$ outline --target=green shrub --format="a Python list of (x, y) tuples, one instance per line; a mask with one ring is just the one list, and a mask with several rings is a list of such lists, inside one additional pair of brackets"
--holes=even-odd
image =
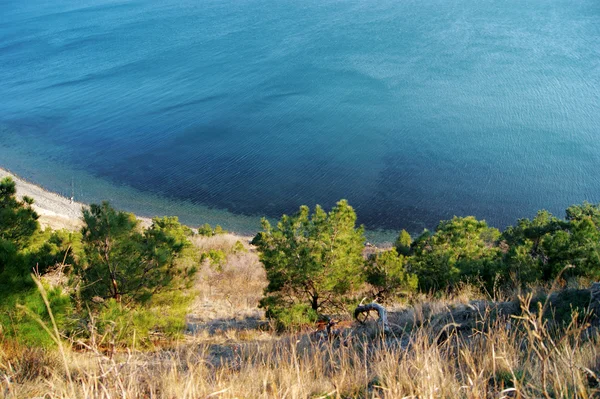
[(212, 227), (207, 223), (198, 228), (198, 233), (199, 235), (209, 237), (214, 235)]
[(267, 314), (277, 318), (282, 314), (279, 309), (306, 309), (305, 305), (310, 307), (314, 314), (336, 308), (364, 282), (363, 270), (364, 260), (362, 254), (365, 240), (363, 226), (356, 228), (356, 215), (353, 208), (344, 200), (340, 200), (328, 214), (318, 205), (312, 214), (307, 206), (302, 206), (294, 216), (284, 215), (274, 228), (266, 219), (262, 219), (263, 230), (252, 240), (260, 252), (260, 259), (264, 265), (269, 283), (265, 290), (266, 298), (260, 303), (267, 310)]
[(539, 295), (532, 299), (530, 303), (529, 310), (536, 313), (540, 307), (547, 303), (543, 316), (543, 318), (561, 326), (568, 325), (573, 319), (573, 315), (577, 314), (577, 321), (580, 323), (584, 322), (591, 299), (590, 291), (586, 289), (567, 289), (554, 293), (549, 297), (545, 294)]
[(235, 253), (243, 253), (247, 252), (247, 250), (245, 246), (238, 240), (234, 245), (232, 249), (232, 252)]
[(497, 243), (500, 233), (497, 229), (489, 227), (485, 221), (480, 221), (471, 216), (466, 217), (454, 217), (453, 219), (440, 222), (434, 233), (425, 232), (412, 243), (413, 253), (410, 260), (411, 270), (418, 276), (420, 288), (425, 291), (445, 289), (449, 287), (456, 287), (458, 283), (479, 280), (484, 282), (488, 288), (492, 288), (501, 260), (500, 252)]
[(280, 331), (296, 331), (304, 326), (313, 325), (318, 319), (320, 315), (308, 305), (303, 303), (294, 304), (288, 307), (286, 306), (278, 306), (281, 304), (274, 301), (272, 296), (267, 299), (271, 302), (268, 306), (266, 302), (261, 302), (261, 305), (267, 309), (267, 317), (275, 320), (277, 329)]
[[(0, 306), (0, 326), (3, 334), (19, 343), (30, 346), (43, 347), (53, 347), (55, 344), (44, 328), (40, 324), (38, 319), (51, 328), (51, 322), (47, 308), (39, 291), (33, 287), (4, 297)], [(47, 295), (52, 313), (60, 331), (67, 334), (74, 328), (73, 320), (69, 317), (73, 314), (73, 305), (70, 297), (59, 288), (50, 288), (46, 286)]]
[(48, 228), (38, 233), (33, 236), (31, 245), (25, 251), (26, 260), (30, 270), (35, 269), (37, 273), (43, 274), (55, 265), (64, 264), (68, 268), (64, 271), (69, 271), (71, 266), (77, 263), (83, 254), (83, 250), (80, 233), (63, 230), (54, 231)]
[(95, 333), (100, 337), (104, 337), (104, 343), (111, 342), (118, 346), (147, 348), (152, 346), (153, 340), (158, 338), (175, 339), (183, 333), (185, 328), (185, 319), (192, 296), (179, 292), (170, 292), (155, 295), (150, 302), (144, 306), (126, 306), (110, 298), (95, 316), (95, 331), (88, 331), (88, 333)]
[(400, 255), (407, 256), (411, 254), (412, 239), (410, 235), (407, 231), (403, 229), (400, 233), (395, 243), (396, 250)]
[(228, 232), (219, 225), (216, 225), (214, 229), (207, 223), (205, 223), (205, 224), (199, 227), (198, 230), (198, 234), (202, 236), (210, 237), (216, 235), (222, 234), (226, 234)]
[(402, 294), (406, 294), (416, 291), (418, 284), (418, 279), (416, 275), (412, 274), (407, 271), (407, 265), (408, 259), (402, 255), (398, 255), (395, 248), (379, 253), (370, 257), (366, 263), (365, 268), (365, 273), (366, 281), (375, 288), (374, 297), (380, 302), (384, 302), (391, 297)]
[(200, 260), (203, 262), (206, 260), (208, 260), (210, 264), (214, 269), (218, 271), (222, 271), (222, 266), (226, 263), (227, 255), (221, 250), (212, 249), (207, 252), (204, 252), (201, 256)]

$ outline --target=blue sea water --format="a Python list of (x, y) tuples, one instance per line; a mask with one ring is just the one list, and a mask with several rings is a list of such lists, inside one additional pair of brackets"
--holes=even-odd
[(420, 231), (454, 215), (473, 215), (501, 228), (544, 207), (559, 215), (572, 203), (600, 200), (600, 4), (597, 0), (101, 0), (0, 0), (0, 165), (46, 187), (89, 202), (107, 199), (130, 211), (177, 214), (187, 223), (213, 222), (244, 232), (258, 230), (258, 216), (276, 217), (295, 211), (300, 204), (329, 206), (346, 197), (369, 229)]

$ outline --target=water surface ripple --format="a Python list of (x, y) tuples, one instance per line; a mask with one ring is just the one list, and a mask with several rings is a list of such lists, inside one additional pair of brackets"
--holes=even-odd
[(543, 207), (560, 215), (569, 204), (600, 199), (600, 3), (596, 0), (296, 0), (148, 0), (126, 1), (96, 0), (0, 0), (0, 164), (55, 191), (76, 193), (79, 200), (96, 201), (107, 198), (131, 211), (176, 212), (188, 223), (215, 221), (247, 232), (257, 228), (256, 216), (276, 217), (293, 211), (301, 204), (332, 206), (339, 198), (347, 198), (368, 228), (418, 231), (454, 215), (475, 215), (500, 228)]

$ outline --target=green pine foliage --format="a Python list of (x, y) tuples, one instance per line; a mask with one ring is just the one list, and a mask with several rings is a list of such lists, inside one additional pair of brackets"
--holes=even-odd
[[(563, 220), (542, 209), (531, 219), (521, 219), (502, 232), (471, 216), (442, 220), (434, 231), (426, 231), (414, 238), (402, 229), (392, 249), (364, 255), (364, 228), (356, 226), (357, 215), (347, 201), (341, 200), (328, 213), (318, 205), (312, 212), (304, 205), (292, 216), (284, 215), (274, 227), (263, 218), (262, 231), (253, 239), (269, 280), (260, 306), (284, 328), (294, 328), (316, 320), (321, 313), (340, 312), (350, 304), (355, 305), (356, 294), (372, 288), (372, 298), (384, 302), (417, 291), (451, 290), (466, 282), (481, 284), (490, 291), (498, 287), (516, 287), (563, 278), (600, 279), (600, 205), (585, 203), (569, 207)], [(206, 261), (218, 270), (227, 261), (227, 254), (219, 250), (210, 250), (201, 255), (188, 239), (194, 233), (173, 217), (154, 218), (150, 227), (143, 228), (133, 214), (115, 210), (107, 203), (92, 205), (83, 212), (84, 228), (79, 232), (40, 230), (32, 199), (17, 199), (15, 182), (8, 177), (0, 182), (0, 334), (28, 345), (52, 346), (52, 341), (37, 321), (49, 322), (48, 311), (30, 273), (52, 273), (57, 267), (69, 277), (58, 286), (46, 285), (50, 306), (63, 335), (81, 334), (82, 326), (93, 320), (96, 324), (85, 333), (109, 337), (114, 342), (150, 346), (154, 335), (173, 337), (183, 331), (186, 311), (194, 293), (190, 290), (200, 263)], [(206, 224), (198, 229), (198, 234), (208, 236), (226, 233), (221, 227)], [(237, 241), (232, 253), (246, 252), (245, 246)]]
[(378, 302), (383, 303), (394, 297), (402, 295), (406, 295), (416, 291), (418, 284), (418, 280), (417, 276), (407, 271), (408, 259), (405, 255), (399, 255), (394, 248), (390, 250), (381, 252), (370, 257), (366, 263), (365, 268), (365, 279), (375, 290), (374, 297)]
[(39, 229), (39, 225), (37, 221), (39, 217), (31, 206), (33, 202), (32, 198), (24, 197), (22, 202), (16, 198), (16, 184), (9, 176), (0, 181), (0, 240), (6, 245), (10, 244), (16, 250), (20, 250), (24, 248), (28, 245), (33, 234)]
[(206, 223), (200, 227), (199, 226), (197, 231), (199, 235), (207, 237), (211, 237), (217, 235), (223, 234), (227, 234), (228, 232), (219, 225), (217, 224), (214, 229), (212, 228), (210, 224)]
[(486, 221), (480, 221), (471, 216), (462, 218), (456, 217), (450, 220), (440, 222), (434, 233), (426, 232), (416, 239), (413, 245), (413, 255), (410, 260), (411, 268), (418, 277), (420, 288), (425, 291), (444, 289), (449, 286), (456, 286), (459, 282), (481, 280), (487, 284), (492, 284), (499, 266), (499, 250), (497, 243), (500, 233), (497, 229), (487, 226)]
[(400, 233), (395, 243), (395, 247), (398, 254), (405, 256), (407, 256), (411, 254), (412, 237), (410, 235), (407, 231), (403, 229)]
[(364, 261), (362, 254), (365, 240), (362, 227), (356, 227), (356, 215), (352, 207), (343, 199), (328, 213), (318, 205), (311, 215), (308, 207), (302, 206), (294, 216), (284, 215), (274, 228), (265, 218), (262, 222), (263, 231), (258, 234), (253, 241), (260, 251), (260, 258), (267, 272), (268, 283), (262, 305), (270, 316), (281, 315), (283, 309), (296, 309), (296, 305), (306, 305), (301, 309), (310, 309), (313, 315), (329, 307), (342, 306), (344, 299), (363, 282), (362, 271)]
[(52, 230), (48, 228), (46, 230), (36, 232), (32, 238), (32, 242), (25, 252), (27, 256), (27, 264), (39, 274), (44, 274), (52, 268), (58, 266), (64, 266), (67, 271), (83, 257), (83, 248), (81, 240), (81, 233), (64, 230)]
[[(25, 198), (20, 202), (16, 197), (16, 185), (12, 179), (6, 178), (0, 181), (0, 293), (0, 334), (23, 344), (50, 347), (54, 343), (38, 321), (50, 322), (47, 308), (31, 277), (32, 272), (44, 273), (50, 267), (60, 263), (73, 261), (74, 251), (70, 249), (78, 246), (70, 241), (76, 241), (76, 237), (71, 237), (66, 232), (39, 231), (38, 216), (32, 208), (33, 200)], [(59, 327), (66, 328), (70, 325), (69, 318), (72, 313), (72, 300), (60, 287), (46, 287), (50, 306)]]
[(0, 181), (0, 286), (9, 290), (18, 289), (24, 284), (31, 285), (27, 278), (31, 272), (31, 265), (28, 261), (26, 251), (31, 242), (34, 235), (39, 229), (38, 216), (31, 206), (33, 201), (27, 198), (20, 202), (16, 197), (16, 186), (12, 178), (5, 178)]
[(329, 214), (317, 207), (312, 215), (307, 207), (301, 207), (298, 213), (292, 216), (284, 215), (275, 228), (263, 219), (263, 230), (252, 240), (260, 252), (269, 283), (262, 304), (268, 315), (289, 324), (296, 324), (302, 314), (306, 321), (335, 304), (339, 310), (354, 288), (366, 282), (373, 288), (373, 297), (381, 301), (397, 296), (409, 294), (417, 288), (426, 292), (453, 289), (465, 283), (479, 284), (489, 291), (504, 287), (513, 287), (552, 281), (556, 278), (582, 277), (593, 280), (600, 280), (600, 206), (587, 203), (568, 207), (565, 219), (560, 219), (545, 211), (541, 211), (532, 219), (522, 219), (502, 232), (473, 217), (457, 217), (441, 222), (433, 232), (426, 230), (414, 239), (404, 230), (400, 233), (393, 250), (374, 253), (367, 259), (362, 259), (363, 241), (362, 228), (355, 228), (356, 215), (346, 201), (340, 201)]
[(83, 244), (86, 260), (78, 270), (82, 280), (82, 297), (88, 299), (105, 300), (111, 298), (118, 302), (131, 303), (143, 303), (149, 301), (156, 292), (167, 289), (175, 289), (180, 280), (178, 277), (189, 275), (189, 271), (181, 270), (176, 261), (185, 248), (190, 245), (188, 237), (191, 231), (180, 224), (176, 218), (155, 218), (148, 229), (142, 230), (133, 214), (117, 211), (106, 202), (99, 205), (91, 205), (89, 210), (84, 210)]
[[(197, 267), (197, 255), (187, 238), (193, 233), (175, 218), (155, 218), (149, 228), (143, 230), (133, 215), (115, 210), (107, 203), (92, 206), (84, 211), (84, 228), (79, 232), (40, 230), (31, 200), (19, 201), (16, 197), (16, 186), (10, 178), (0, 181), (0, 290), (4, 293), (0, 298), (0, 336), (31, 346), (53, 346), (54, 342), (39, 322), (50, 325), (49, 312), (31, 277), (31, 273), (43, 274), (57, 268), (71, 276), (67, 281), (68, 294), (62, 287), (45, 285), (51, 311), (62, 334), (100, 334), (118, 343), (129, 343), (136, 336), (140, 345), (147, 345), (150, 334), (159, 332), (163, 336), (174, 336), (182, 333), (185, 323), (185, 314), (192, 297), (189, 290)], [(90, 331), (82, 331), (81, 326), (89, 323), (83, 320), (98, 322)]]
[(587, 203), (580, 205), (573, 205), (566, 210), (566, 219), (562, 220), (555, 217), (546, 211), (540, 211), (532, 220), (526, 219), (519, 220), (516, 225), (506, 229), (502, 236), (506, 248), (503, 260), (503, 277), (514, 280), (518, 284), (523, 285), (537, 281), (551, 281), (568, 267), (562, 277), (582, 277), (594, 280), (600, 279), (600, 206)]

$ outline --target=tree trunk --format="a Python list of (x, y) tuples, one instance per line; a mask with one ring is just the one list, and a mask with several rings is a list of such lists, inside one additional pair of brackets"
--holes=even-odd
[(118, 286), (115, 278), (112, 278), (112, 283), (113, 297), (119, 304), (121, 301), (121, 297), (118, 290)]
[(314, 311), (318, 311), (319, 304), (318, 303), (318, 295), (313, 295), (311, 299), (311, 306)]

